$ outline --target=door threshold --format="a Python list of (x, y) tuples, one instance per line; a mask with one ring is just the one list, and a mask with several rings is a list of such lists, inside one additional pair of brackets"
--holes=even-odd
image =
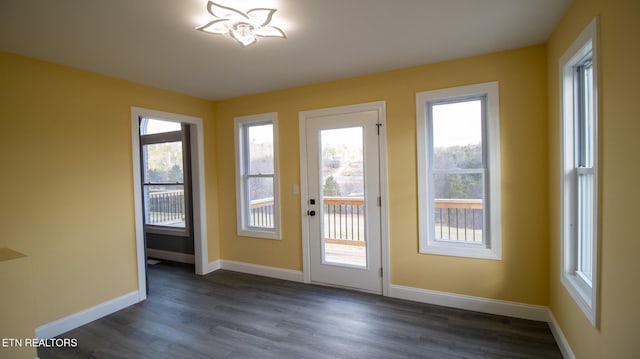
[(315, 281), (312, 280), (310, 284), (315, 285), (326, 287), (346, 290), (370, 294), (379, 295), (383, 296), (382, 288), (378, 291), (374, 291), (355, 287), (353, 287), (338, 285), (330, 283), (327, 283)]
[(155, 249), (147, 248), (147, 256), (153, 258), (166, 260), (183, 263), (191, 264), (195, 264), (195, 258), (194, 254), (182, 253)]

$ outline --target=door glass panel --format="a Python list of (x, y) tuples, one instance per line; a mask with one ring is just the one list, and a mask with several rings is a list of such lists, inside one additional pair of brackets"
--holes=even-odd
[(322, 215), (320, 216), (322, 233), (323, 263), (349, 266), (366, 267), (367, 263), (366, 252), (364, 167), (363, 128), (359, 127), (323, 130), (320, 134), (320, 146), (321, 161), (320, 166)]

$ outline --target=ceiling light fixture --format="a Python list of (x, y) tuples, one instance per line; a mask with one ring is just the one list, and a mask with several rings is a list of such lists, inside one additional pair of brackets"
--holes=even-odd
[(225, 6), (209, 1), (207, 5), (207, 10), (215, 19), (202, 26), (197, 27), (196, 29), (207, 33), (222, 35), (228, 35), (244, 46), (249, 46), (257, 41), (256, 37), (273, 37), (288, 38), (283, 30), (277, 27), (268, 25), (272, 21), (273, 14), (278, 10), (267, 8), (255, 8), (245, 12)]

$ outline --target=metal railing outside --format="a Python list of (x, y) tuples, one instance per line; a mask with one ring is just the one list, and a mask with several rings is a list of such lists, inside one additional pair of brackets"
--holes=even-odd
[(147, 203), (148, 219), (148, 224), (153, 225), (169, 225), (169, 226), (185, 222), (185, 203), (184, 190), (162, 190), (164, 191), (150, 192), (149, 191)]
[(331, 239), (349, 241), (364, 241), (365, 237), (365, 205), (363, 197), (332, 197), (326, 196), (323, 201), (324, 229), (324, 234), (326, 239)]
[[(434, 221), (437, 240), (453, 241), (482, 242), (483, 232), (483, 203), (481, 199), (435, 199), (435, 206)], [(326, 239), (359, 242), (365, 242), (365, 203), (363, 197), (344, 197), (328, 196), (323, 199), (324, 233)], [(274, 206), (273, 197), (251, 201), (251, 226), (263, 228), (274, 228)]]
[(481, 243), (483, 231), (483, 204), (481, 199), (435, 199), (435, 214), (434, 212), (435, 235), (438, 240), (449, 241), (463, 241)]
[(251, 201), (250, 208), (250, 226), (260, 228), (274, 228), (274, 201), (272, 196), (268, 198), (260, 199)]

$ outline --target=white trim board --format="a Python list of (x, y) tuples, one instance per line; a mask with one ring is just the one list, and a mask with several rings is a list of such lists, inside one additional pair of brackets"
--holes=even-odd
[(228, 260), (220, 260), (220, 269), (222, 269), (239, 272), (256, 275), (292, 281), (299, 282), (303, 282), (303, 272), (294, 270), (278, 268), (274, 267), (252, 264)]
[(38, 339), (49, 339), (91, 322), (113, 313), (144, 300), (139, 295), (137, 290), (92, 307), (40, 326), (35, 329), (35, 334)]
[(389, 297), (392, 297), (448, 307), (499, 315), (531, 320), (547, 322), (549, 313), (548, 307), (493, 299), (422, 289), (396, 285), (391, 285)]
[(215, 260), (217, 261), (210, 262), (204, 266), (202, 275), (205, 275), (221, 269), (221, 260)]
[(567, 340), (562, 331), (551, 310), (548, 310), (548, 315), (547, 322), (559, 348), (564, 359), (577, 359), (573, 352)]

